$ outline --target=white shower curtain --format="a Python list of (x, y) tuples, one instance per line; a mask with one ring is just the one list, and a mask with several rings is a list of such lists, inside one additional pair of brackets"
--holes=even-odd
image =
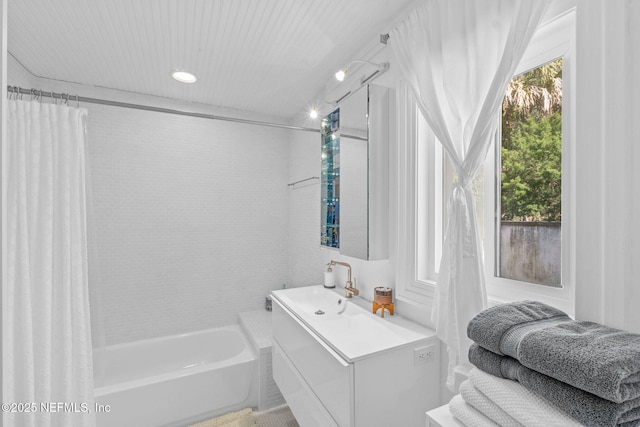
[(85, 109), (42, 103), (35, 101), (9, 100), (7, 159), (7, 261), (4, 326), (5, 337), (4, 402), (20, 404), (35, 404), (31, 411), (5, 412), (5, 423), (12, 426), (90, 426), (95, 425), (92, 358), (88, 285), (85, 185)]
[(547, 7), (547, 0), (426, 0), (390, 34), (390, 42), (399, 67), (415, 94), (421, 112), (438, 139), (446, 150), (456, 171), (457, 181), (449, 198), (448, 217), (432, 314), (432, 320), (436, 326), (438, 337), (447, 344), (449, 359), (447, 385), (452, 391), (456, 388), (454, 371), (466, 373), (469, 367), (467, 352), (470, 342), (466, 335), (466, 327), (470, 319), (487, 306), (483, 264), (474, 197), (471, 184), (484, 160), (499, 123), (499, 111), (506, 88)]

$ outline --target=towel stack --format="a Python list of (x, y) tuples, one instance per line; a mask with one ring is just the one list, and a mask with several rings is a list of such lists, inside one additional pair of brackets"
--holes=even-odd
[(526, 301), (496, 306), (482, 312), (469, 322), (467, 333), (474, 342), (469, 351), (469, 359), (476, 369), (472, 370), (470, 378), (461, 385), (461, 393), (449, 403), (451, 412), (459, 421), (468, 426), (619, 426), (625, 427), (640, 426), (640, 335), (611, 328), (592, 322), (574, 321), (561, 311), (539, 302)]

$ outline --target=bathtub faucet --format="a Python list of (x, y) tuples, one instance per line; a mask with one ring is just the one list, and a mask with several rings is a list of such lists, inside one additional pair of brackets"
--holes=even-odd
[(345, 294), (346, 298), (350, 298), (355, 295), (355, 296), (359, 296), (359, 290), (356, 288), (355, 277), (352, 283), (352, 268), (348, 263), (331, 260), (329, 264), (330, 266), (339, 265), (345, 266), (348, 270), (348, 278), (345, 287)]

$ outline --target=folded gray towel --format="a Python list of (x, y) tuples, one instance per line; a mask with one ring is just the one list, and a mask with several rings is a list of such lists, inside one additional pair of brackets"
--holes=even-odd
[(496, 354), (473, 343), (469, 351), (469, 359), (471, 363), (480, 369), (492, 375), (517, 381), (532, 392), (546, 399), (569, 416), (587, 426), (599, 427), (610, 426), (623, 427), (640, 426), (640, 397), (621, 403), (615, 403), (592, 394), (525, 367), (513, 358)]
[(555, 320), (566, 321), (572, 320), (562, 311), (537, 301), (524, 301), (519, 302), (503, 304), (484, 310), (473, 318), (469, 323), (467, 329), (468, 337), (485, 348), (497, 354), (503, 354), (500, 349), (502, 341), (511, 328), (521, 325), (527, 325), (533, 322), (540, 324), (544, 321), (551, 321)]
[(539, 302), (527, 301), (500, 305), (483, 311), (469, 322), (467, 332), (469, 337), (483, 347), (497, 354), (511, 356), (526, 367), (616, 403), (620, 403), (640, 397), (640, 335), (611, 328), (592, 322), (574, 321), (561, 311)]

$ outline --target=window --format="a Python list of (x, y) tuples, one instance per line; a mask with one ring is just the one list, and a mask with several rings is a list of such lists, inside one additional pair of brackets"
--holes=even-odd
[[(518, 89), (538, 91), (539, 98), (533, 97), (517, 112), (503, 110), (501, 134), (496, 137), (495, 144), (485, 163), (484, 206), (485, 228), (484, 245), (485, 271), (490, 302), (501, 302), (526, 299), (536, 299), (555, 306), (571, 314), (574, 310), (574, 273), (572, 219), (572, 197), (574, 185), (572, 164), (574, 143), (573, 120), (574, 103), (572, 92), (575, 72), (573, 65), (575, 14), (570, 11), (542, 27), (536, 35), (516, 72), (512, 86), (530, 84), (534, 87)], [(507, 109), (517, 107), (507, 99), (515, 94), (507, 92), (507, 98), (503, 104)], [(535, 100), (540, 102), (536, 105), (531, 104)], [(544, 84), (537, 80), (546, 80)]]
[(516, 76), (511, 81), (503, 101), (501, 120), (501, 134), (495, 151), (498, 168), (496, 194), (497, 209), (496, 228), (496, 256), (495, 275), (499, 277), (548, 286), (562, 287), (561, 225), (562, 205), (562, 57)]
[[(536, 215), (514, 215), (512, 207), (507, 202), (513, 199), (509, 194), (516, 186), (515, 175), (502, 176), (502, 165), (515, 159), (502, 157), (503, 148), (502, 139), (498, 136), (485, 164), (473, 184), (481, 236), (484, 246), (485, 275), (490, 303), (527, 299), (544, 301), (569, 313), (573, 313), (573, 247), (571, 214), (573, 182), (572, 178), (573, 116), (572, 89), (575, 12), (569, 11), (548, 22), (539, 29), (516, 73), (519, 75), (559, 59), (562, 79), (562, 100), (559, 115), (552, 119), (560, 121), (561, 137), (559, 160), (561, 164), (557, 203), (555, 207), (556, 216), (540, 209)], [(446, 220), (446, 207), (454, 174), (444, 151), (417, 109), (410, 90), (402, 85), (398, 91), (398, 186), (399, 190), (398, 199), (398, 269), (396, 291), (399, 299), (415, 303), (430, 305), (436, 284), (442, 249), (442, 242)], [(500, 249), (502, 235), (507, 231), (502, 219), (561, 219), (560, 236), (554, 247), (559, 253), (551, 256), (561, 260), (559, 271), (550, 284), (535, 277), (531, 279), (520, 276), (507, 269), (506, 257), (514, 255), (515, 250)], [(521, 127), (517, 138), (533, 138), (536, 123)], [(540, 204), (550, 204), (549, 199), (540, 198)], [(512, 133), (505, 138), (512, 141), (515, 137)], [(523, 124), (534, 119), (523, 117)], [(491, 155), (496, 151), (502, 155)]]
[[(422, 114), (418, 114), (417, 121), (417, 156), (418, 161), (417, 170), (417, 208), (416, 212), (417, 234), (416, 240), (417, 248), (417, 258), (422, 261), (417, 263), (417, 279), (423, 282), (436, 282), (441, 258), (443, 241), (447, 220), (447, 208), (449, 197), (453, 189), (453, 184), (456, 178), (455, 170), (446, 151), (430, 129)], [(482, 169), (472, 183), (472, 190), (474, 194), (477, 209), (479, 232), (482, 240), (484, 233), (484, 175)]]
[(406, 83), (401, 82), (397, 90), (396, 107), (398, 124), (397, 165), (397, 217), (397, 245), (396, 296), (399, 300), (423, 306), (430, 306), (435, 285), (436, 273), (440, 260), (442, 233), (442, 149), (419, 112), (411, 91)]
[(442, 244), (446, 214), (446, 200), (447, 188), (452, 181), (452, 168), (443, 153), (443, 147), (436, 139), (422, 115), (418, 113), (417, 118), (417, 167), (416, 194), (427, 197), (417, 197), (416, 222), (416, 254), (418, 259), (423, 261), (417, 264), (416, 279), (425, 283), (431, 282), (435, 283), (442, 254)]

